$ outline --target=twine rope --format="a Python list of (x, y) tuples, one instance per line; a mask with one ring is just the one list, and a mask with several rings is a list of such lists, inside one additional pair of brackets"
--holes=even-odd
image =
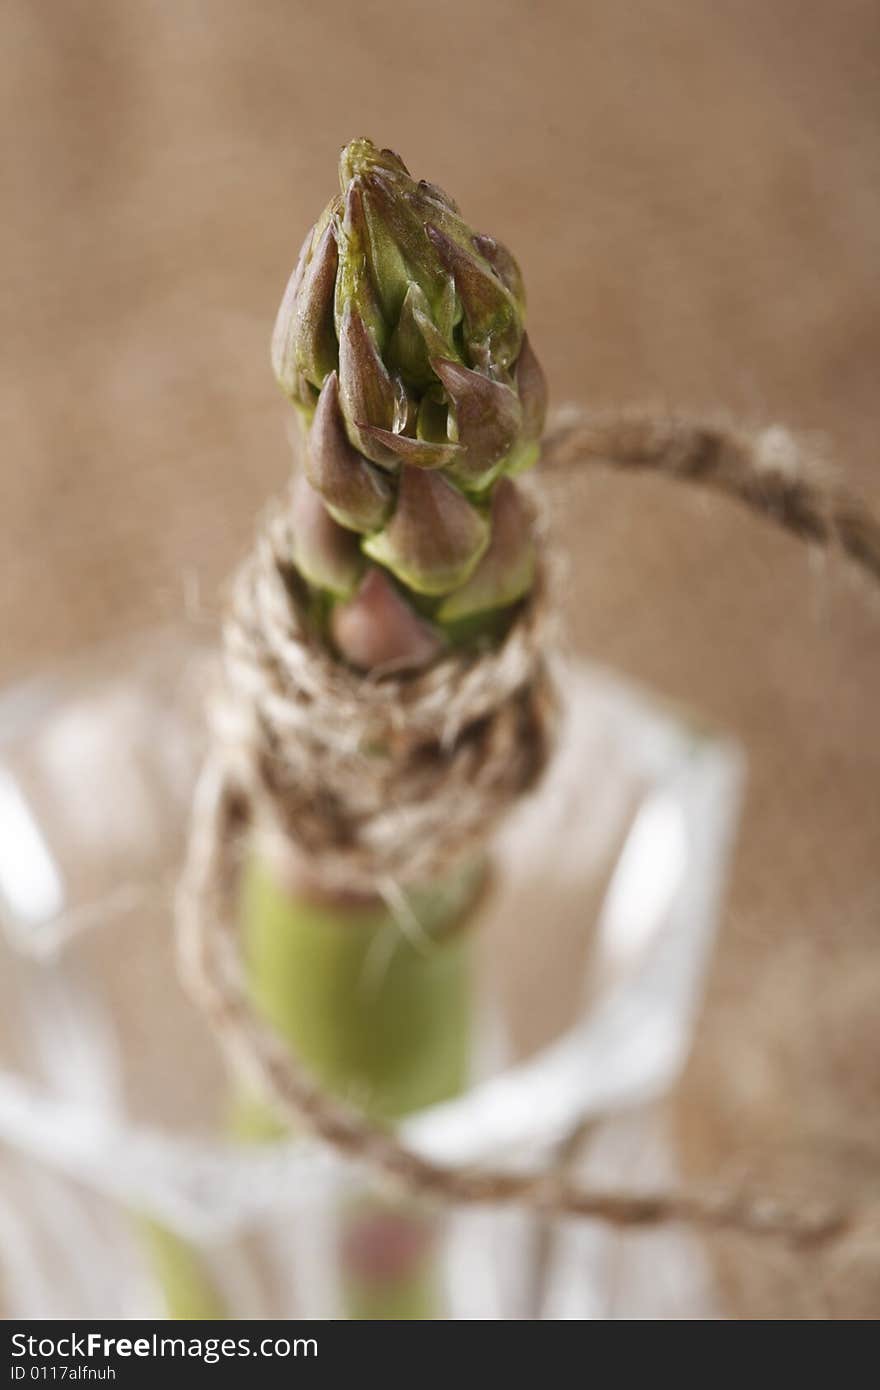
[(866, 578), (880, 583), (880, 522), (869, 505), (841, 486), (817, 449), (808, 451), (793, 434), (780, 425), (752, 431), (734, 424), (641, 410), (593, 413), (571, 405), (560, 410), (550, 424), (543, 444), (543, 466), (559, 472), (597, 462), (623, 472), (650, 472), (706, 487), (737, 501), (802, 540), (840, 551)]
[[(215, 719), (215, 744), (198, 787), (189, 850), (179, 898), (179, 943), (183, 976), (193, 998), (206, 1013), (225, 1051), (286, 1119), (305, 1126), (337, 1151), (410, 1194), (456, 1204), (512, 1203), (551, 1215), (592, 1218), (617, 1227), (647, 1227), (675, 1221), (800, 1244), (825, 1245), (852, 1234), (880, 1230), (880, 1210), (849, 1205), (812, 1207), (734, 1191), (674, 1190), (645, 1193), (584, 1187), (563, 1171), (531, 1173), (445, 1166), (426, 1159), (323, 1089), (252, 1007), (239, 950), (232, 907), (242, 840), (257, 823), (296, 836), (334, 882), (375, 886), (385, 875), (434, 872), (488, 834), (509, 804), (538, 777), (547, 755), (552, 700), (542, 653), (546, 616), (541, 594), (528, 606), (498, 651), (449, 657), (416, 677), (384, 671), (367, 680), (349, 674), (308, 637), (284, 557), (290, 553), (283, 517), (275, 517), (239, 577), (226, 630), (227, 691)], [(880, 520), (803, 454), (793, 437), (779, 428), (759, 432), (646, 412), (599, 416), (572, 407), (556, 417), (545, 438), (543, 468), (558, 471), (598, 461), (623, 470), (645, 470), (709, 486), (741, 502), (804, 540), (840, 549), (863, 573), (880, 582)], [(426, 792), (448, 811), (464, 796), (461, 836), (423, 807)], [(363, 754), (364, 738), (388, 749), (385, 759)]]
[(289, 518), (283, 510), (270, 518), (254, 551), (237, 576), (224, 632), (225, 685), (213, 712), (214, 739), (241, 784), (249, 786), (263, 829), (297, 846), (328, 887), (370, 891), (383, 881), (428, 882), (486, 842), (508, 807), (537, 780), (548, 755), (554, 702), (546, 665), (548, 613), (540, 583), (504, 640), (493, 648), (454, 651), (423, 671), (409, 674), (386, 667), (363, 677), (340, 664), (312, 630), (289, 558), (292, 552)]

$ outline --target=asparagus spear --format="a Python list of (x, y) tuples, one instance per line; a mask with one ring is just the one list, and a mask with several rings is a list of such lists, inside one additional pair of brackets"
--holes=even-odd
[[(535, 580), (533, 513), (514, 479), (536, 461), (546, 405), (545, 379), (524, 331), (524, 290), (517, 263), (501, 243), (468, 227), (453, 200), (435, 185), (413, 179), (398, 156), (359, 138), (342, 149), (339, 189), (307, 236), (284, 296), (272, 339), (272, 362), (278, 382), (300, 418), (303, 460), (291, 494), (294, 566), (307, 593), (315, 625), (338, 660), (362, 671), (422, 669), (454, 644), (492, 644), (502, 636)], [(381, 898), (324, 889), (318, 863), (305, 881), (298, 858), (281, 864), (258, 847), (244, 875), (240, 907), (253, 1001), (328, 1085), (387, 1122), (458, 1092), (466, 1085), (471, 1035), (470, 921), (486, 873), (478, 852), (441, 883), (402, 884), (404, 914), (417, 928), (413, 939)], [(341, 1256), (350, 1316), (375, 1318), (436, 1316), (430, 1215), (368, 1201), (356, 1204), (346, 1217)], [(265, 1137), (275, 1128), (259, 1105), (250, 1102), (239, 1111), (238, 1130)]]

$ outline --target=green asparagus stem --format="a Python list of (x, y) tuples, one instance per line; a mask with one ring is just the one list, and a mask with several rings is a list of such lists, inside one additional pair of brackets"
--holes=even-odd
[(475, 901), (483, 879), (482, 869), (470, 867), (445, 884), (408, 896), (408, 906), (418, 924), (419, 936), (407, 936), (384, 904), (374, 901), (340, 904), (286, 891), (264, 858), (253, 857), (243, 878), (241, 905), (245, 955), (254, 1003), (322, 1082), (376, 1119), (391, 1120), (456, 1094), (466, 1074), (470, 1054), (469, 933), (456, 930)]
[(145, 1220), (141, 1224), (143, 1238), (156, 1284), (161, 1293), (166, 1317), (175, 1320), (222, 1320), (230, 1315), (218, 1291), (214, 1286), (197, 1251), (180, 1236), (157, 1221)]
[[(471, 866), (431, 889), (408, 895), (407, 910), (419, 924), (417, 936), (407, 936), (386, 906), (377, 901), (343, 903), (318, 900), (285, 888), (264, 858), (254, 856), (243, 878), (241, 908), (246, 959), (254, 1003), (324, 1084), (378, 1120), (389, 1121), (459, 1093), (466, 1083), (471, 1053), (472, 1017), (471, 934), (467, 925), (485, 878), (481, 866)], [(360, 1199), (344, 1213), (342, 1243), (338, 1255), (348, 1316), (373, 1319), (427, 1318), (437, 1316), (439, 1292), (436, 1286), (432, 1216), (417, 1207)], [(273, 1135), (264, 1106), (251, 1099), (238, 1114), (237, 1130), (252, 1137)]]

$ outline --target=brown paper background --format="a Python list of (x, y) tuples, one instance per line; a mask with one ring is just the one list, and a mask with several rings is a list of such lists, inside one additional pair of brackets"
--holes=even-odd
[[(340, 3), (74, 0), (7, 0), (0, 25), (4, 208), (0, 236), (3, 321), (0, 597), (0, 676), (17, 678), (102, 637), (179, 614), (198, 591), (210, 613), (221, 581), (249, 541), (256, 512), (287, 472), (286, 413), (266, 363), (271, 318), (305, 228), (331, 193), (339, 144), (361, 132), (400, 149), (412, 169), (452, 189), (472, 223), (511, 243), (527, 274), (532, 337), (548, 368), (556, 399), (718, 409), (823, 435), (846, 478), (880, 506), (876, 437), (880, 300), (880, 10), (872, 0), (572, 2)], [(663, 483), (592, 475), (573, 483), (560, 530), (573, 560), (566, 606), (575, 647), (695, 706), (746, 741), (751, 767), (746, 820), (704, 1018), (677, 1111), (693, 1174), (877, 1192), (880, 1149), (880, 743), (880, 614), (835, 565), (818, 566), (805, 550), (721, 504)], [(819, 1288), (813, 1262), (761, 1257), (729, 1241), (720, 1253), (734, 1309), (754, 1315), (880, 1311), (877, 1255), (851, 1248)]]

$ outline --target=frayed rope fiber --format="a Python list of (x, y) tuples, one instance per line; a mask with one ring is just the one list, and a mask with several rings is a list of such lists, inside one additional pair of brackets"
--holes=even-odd
[[(380, 673), (367, 679), (350, 673), (307, 634), (286, 557), (291, 553), (283, 516), (270, 522), (238, 579), (225, 635), (227, 680), (215, 722), (215, 745), (199, 783), (187, 861), (179, 895), (179, 946), (184, 980), (231, 1058), (283, 1116), (410, 1194), (453, 1203), (513, 1203), (551, 1214), (587, 1217), (626, 1228), (676, 1221), (817, 1245), (880, 1228), (880, 1211), (845, 1206), (817, 1209), (729, 1191), (628, 1192), (581, 1187), (561, 1170), (536, 1173), (450, 1167), (427, 1161), (322, 1088), (251, 1004), (237, 940), (234, 907), (241, 840), (254, 826), (278, 830), (319, 861), (322, 880), (341, 886), (374, 887), (385, 878), (428, 879), (487, 841), (504, 811), (537, 780), (548, 756), (554, 704), (544, 659), (546, 611), (540, 588), (497, 649), (446, 657), (421, 674)], [(570, 407), (552, 422), (545, 439), (543, 468), (549, 472), (601, 462), (618, 469), (655, 472), (716, 488), (808, 542), (837, 547), (866, 574), (880, 582), (880, 521), (805, 459), (791, 435), (777, 428), (759, 433), (647, 413), (596, 415)]]

